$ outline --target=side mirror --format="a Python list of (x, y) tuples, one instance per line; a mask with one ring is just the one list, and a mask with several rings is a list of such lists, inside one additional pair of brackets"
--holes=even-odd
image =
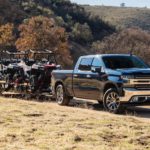
[(102, 67), (92, 67), (91, 70), (93, 73), (101, 73), (102, 69)]
[(59, 71), (60, 69), (61, 71), (62, 67), (61, 65), (57, 65), (56, 67)]

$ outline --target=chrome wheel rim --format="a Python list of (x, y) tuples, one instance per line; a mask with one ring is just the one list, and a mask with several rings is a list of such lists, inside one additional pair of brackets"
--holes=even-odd
[(62, 103), (64, 98), (63, 87), (59, 87), (57, 90), (57, 101), (58, 103)]
[(115, 111), (119, 108), (120, 104), (120, 100), (119, 96), (116, 92), (112, 92), (108, 94), (106, 99), (106, 103), (107, 107), (110, 111)]

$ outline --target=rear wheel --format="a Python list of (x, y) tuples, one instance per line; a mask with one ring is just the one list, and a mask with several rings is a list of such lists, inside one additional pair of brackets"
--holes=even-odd
[(63, 85), (59, 84), (56, 88), (56, 100), (59, 105), (65, 106), (69, 105), (70, 100), (71, 98), (70, 97), (66, 95)]
[(113, 113), (119, 113), (120, 111), (120, 107), (121, 109), (120, 104), (120, 98), (118, 93), (116, 89), (112, 88), (114, 89), (110, 88), (112, 89), (108, 89), (104, 95), (103, 100), (103, 104), (105, 109), (110, 112)]
[(101, 105), (103, 104), (103, 101), (98, 100), (97, 102)]
[(5, 86), (5, 90), (8, 91), (12, 88), (11, 83), (10, 76), (12, 75), (8, 74), (5, 76), (5, 82), (6, 80)]
[(0, 84), (0, 94), (1, 96), (4, 90), (3, 86), (4, 85)]

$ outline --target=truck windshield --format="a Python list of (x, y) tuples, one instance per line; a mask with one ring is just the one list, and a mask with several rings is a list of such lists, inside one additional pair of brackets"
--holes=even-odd
[(126, 69), (137, 68), (148, 68), (148, 64), (147, 66), (140, 58), (133, 56), (105, 56), (102, 58), (106, 67), (106, 68), (115, 69), (124, 69), (128, 68)]

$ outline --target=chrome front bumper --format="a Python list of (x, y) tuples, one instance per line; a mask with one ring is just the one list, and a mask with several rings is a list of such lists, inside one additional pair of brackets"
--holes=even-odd
[(139, 90), (132, 88), (126, 88), (122, 89), (124, 90), (124, 96), (122, 97), (120, 97), (120, 101), (123, 102), (127, 102), (131, 103), (138, 102), (139, 98), (142, 98), (144, 103), (145, 102), (146, 102), (149, 97), (150, 99), (150, 90)]

